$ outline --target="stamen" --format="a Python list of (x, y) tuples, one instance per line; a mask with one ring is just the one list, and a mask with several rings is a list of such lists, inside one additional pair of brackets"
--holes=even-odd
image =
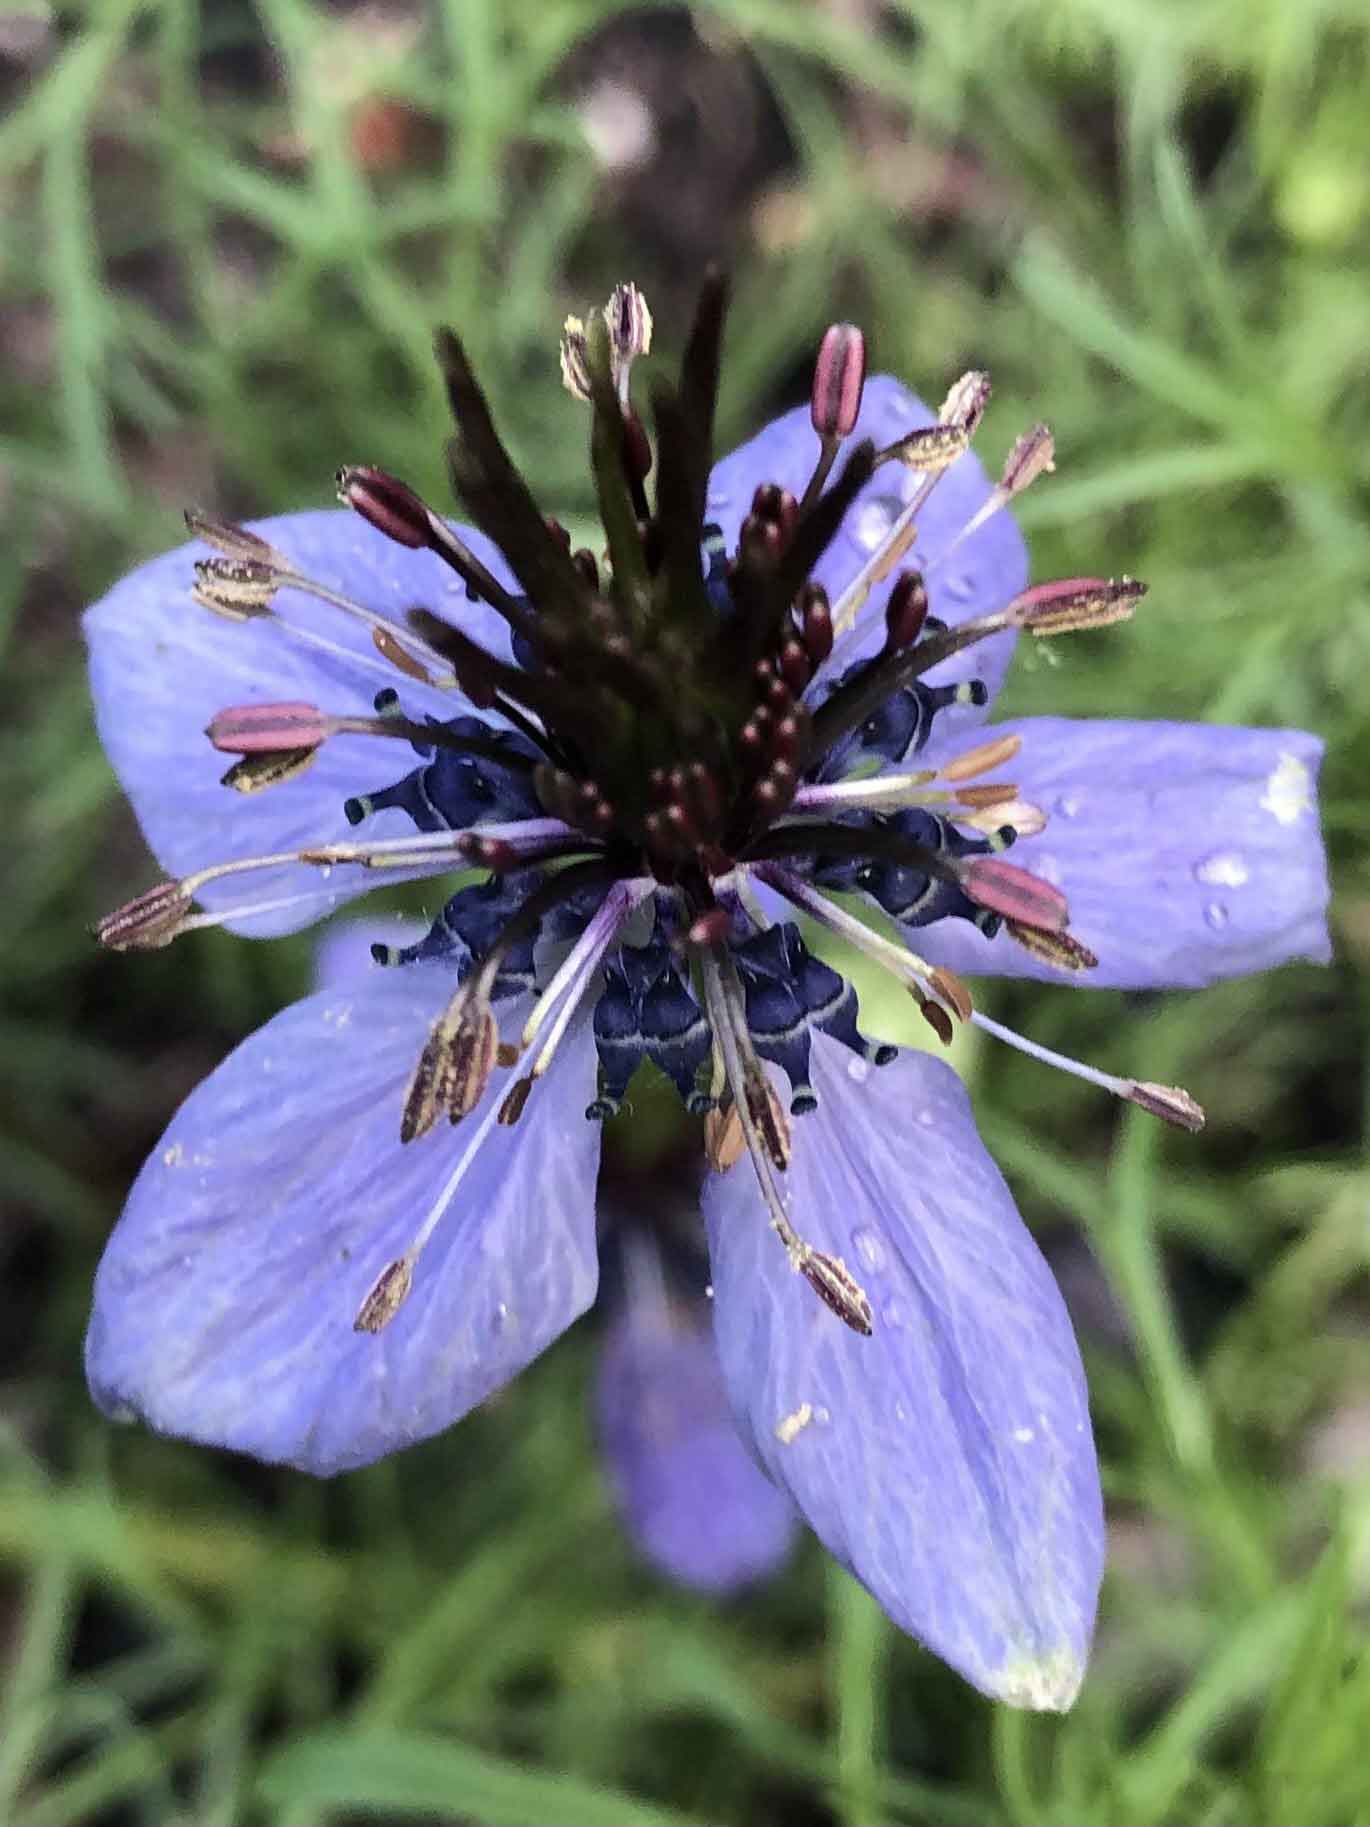
[(496, 1064), (498, 1027), (478, 975), (461, 986), (433, 1025), (405, 1095), (400, 1131), (401, 1144), (406, 1144), (427, 1133), (445, 1111), (454, 1123), (470, 1113), (480, 1101)]
[(584, 320), (571, 314), (565, 319), (560, 344), (560, 362), (562, 382), (568, 392), (578, 401), (589, 404), (592, 396), (588, 359), (586, 332)]
[(971, 1017), (974, 1024), (997, 1039), (1042, 1063), (1081, 1079), (1141, 1108), (1171, 1124), (1195, 1132), (1202, 1129), (1206, 1120), (1203, 1110), (1186, 1090), (1116, 1076), (1059, 1053), (1027, 1038), (977, 1010)]
[(191, 896), (180, 882), (169, 881), (159, 884), (101, 918), (93, 927), (93, 935), (102, 946), (114, 951), (162, 949), (180, 935), (191, 912)]
[(943, 781), (956, 784), (974, 779), (1015, 759), (1021, 750), (1022, 740), (1018, 734), (1008, 734), (992, 738), (967, 751), (940, 769), (939, 776)]
[(811, 389), (811, 423), (820, 440), (820, 456), (802, 497), (800, 512), (806, 511), (820, 495), (843, 441), (854, 429), (860, 412), (866, 369), (865, 337), (857, 326), (841, 323), (830, 326), (822, 337)]
[(497, 1109), (491, 1109), (482, 1120), (402, 1256), (389, 1263), (380, 1273), (361, 1306), (354, 1321), (354, 1330), (378, 1333), (392, 1321), (412, 1289), (413, 1271), (424, 1248), (448, 1210), (478, 1151), (484, 1143), (496, 1121)]
[(1063, 933), (1068, 923), (1068, 902), (1059, 889), (1024, 869), (994, 857), (975, 857), (963, 866), (960, 879), (964, 891), (978, 905), (1022, 926), (1053, 934)]
[(222, 752), (250, 755), (302, 749), (314, 750), (321, 746), (330, 732), (329, 721), (314, 705), (299, 700), (277, 703), (261, 703), (230, 707), (215, 713), (205, 731), (210, 743)]
[(1018, 438), (1008, 455), (999, 482), (986, 500), (928, 566), (929, 573), (943, 564), (996, 513), (1019, 495), (1041, 475), (1054, 471), (1054, 441), (1048, 426), (1040, 424)]
[(235, 763), (221, 776), (220, 784), (244, 795), (249, 795), (295, 779), (313, 764), (319, 752), (316, 746), (248, 754)]
[(1130, 620), (1148, 586), (1125, 576), (1120, 579), (1077, 578), (1041, 584), (1022, 593), (1009, 606), (1019, 625), (1040, 638), (1087, 628), (1096, 628)]

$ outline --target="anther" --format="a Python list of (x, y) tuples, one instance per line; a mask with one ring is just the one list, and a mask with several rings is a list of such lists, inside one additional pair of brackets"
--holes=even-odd
[(587, 404), (593, 399), (589, 366), (587, 338), (583, 319), (569, 315), (565, 320), (560, 341), (560, 364), (563, 384), (575, 399)]
[(1022, 739), (1018, 734), (1007, 734), (986, 741), (967, 751), (940, 769), (939, 779), (953, 784), (974, 779), (1015, 759), (1021, 749)]
[(188, 531), (226, 557), (263, 564), (280, 571), (289, 570), (289, 564), (282, 554), (259, 535), (237, 524), (220, 520), (196, 509), (186, 509), (183, 516)]
[(500, 1105), (498, 1117), (499, 1124), (506, 1127), (515, 1125), (521, 1117), (535, 1082), (531, 1074), (518, 1079), (510, 1088)]
[(870, 1301), (861, 1287), (851, 1275), (842, 1259), (810, 1248), (797, 1259), (796, 1267), (823, 1301), (844, 1323), (861, 1336), (871, 1336), (873, 1329), (873, 1315)]
[(632, 361), (650, 351), (653, 326), (653, 319), (642, 292), (632, 282), (623, 282), (615, 287), (604, 309), (604, 319), (609, 332), (611, 357), (616, 372), (626, 372)]
[(940, 407), (938, 417), (941, 422), (955, 425), (965, 430), (968, 436), (973, 437), (982, 420), (991, 395), (991, 377), (987, 372), (971, 370), (965, 373), (952, 385)]
[(379, 1333), (392, 1321), (409, 1294), (412, 1286), (413, 1264), (409, 1257), (403, 1256), (389, 1263), (381, 1272), (363, 1301), (354, 1319), (353, 1327), (356, 1332)]
[(1098, 956), (1069, 932), (1047, 933), (1013, 919), (1006, 919), (1006, 929), (1015, 941), (1030, 953), (1063, 970), (1072, 972), (1092, 969), (1098, 966)]
[(274, 564), (257, 558), (218, 557), (195, 562), (196, 582), (191, 591), (192, 600), (230, 620), (243, 621), (267, 614), (282, 582), (282, 573)]
[(405, 1096), (399, 1138), (405, 1144), (428, 1132), (445, 1111), (453, 1123), (471, 1112), (481, 1098), (494, 1068), (498, 1037), (497, 1025), (486, 997), (469, 986), (462, 986), (436, 1022), (425, 1045)]
[(211, 744), (222, 752), (246, 755), (302, 749), (318, 749), (329, 735), (329, 720), (314, 705), (301, 701), (288, 701), (279, 703), (253, 704), (225, 708), (214, 715), (205, 732)]
[(1016, 440), (1005, 461), (1000, 480), (1000, 486), (1011, 498), (1019, 495), (1041, 476), (1054, 470), (1054, 439), (1049, 427), (1039, 422)]
[[(249, 795), (295, 779), (313, 764), (319, 752), (317, 747), (309, 746), (300, 748), (252, 753), (244, 756), (230, 767), (221, 777), (220, 784), (244, 795)], [(360, 822), (349, 817), (349, 822)]]
[(1189, 1093), (1180, 1087), (1172, 1087), (1144, 1081), (1128, 1081), (1124, 1094), (1129, 1101), (1166, 1122), (1195, 1134), (1205, 1127), (1206, 1118), (1203, 1109)]
[(1064, 933), (1068, 920), (1068, 906), (1065, 896), (1053, 885), (1017, 866), (993, 856), (973, 858), (965, 865), (961, 875), (962, 888), (976, 904), (1024, 926), (1050, 933)]
[(838, 323), (827, 328), (820, 345), (811, 391), (811, 423), (821, 439), (845, 439), (854, 429), (860, 412), (866, 371), (866, 349), (864, 336), (859, 328), (849, 323)]
[(341, 503), (354, 509), (361, 517), (391, 540), (412, 549), (426, 548), (432, 541), (431, 514), (425, 503), (408, 485), (386, 472), (373, 466), (343, 466), (336, 473), (337, 494)]
[(1045, 637), (1081, 629), (1102, 627), (1130, 619), (1147, 588), (1143, 582), (1126, 577), (1118, 579), (1075, 578), (1036, 585), (1015, 598), (1008, 611), (1017, 625), (1025, 628), (1038, 637)]
[(93, 927), (93, 935), (103, 947), (115, 951), (160, 949), (170, 944), (180, 933), (192, 910), (191, 897), (178, 881), (163, 882), (103, 917)]
[(738, 1162), (746, 1150), (746, 1137), (736, 1104), (730, 1098), (725, 1105), (715, 1107), (706, 1114), (704, 1122), (704, 1142), (706, 1158), (714, 1172), (726, 1172)]

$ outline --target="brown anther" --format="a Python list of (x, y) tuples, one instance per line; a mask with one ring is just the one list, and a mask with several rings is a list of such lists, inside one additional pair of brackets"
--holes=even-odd
[(560, 361), (563, 384), (573, 397), (587, 404), (593, 396), (589, 369), (587, 339), (583, 319), (569, 315), (565, 320), (560, 345)]
[(959, 803), (975, 811), (1015, 802), (1019, 789), (1014, 783), (995, 782), (964, 786), (959, 789), (956, 797)]
[(1090, 949), (1068, 932), (1044, 932), (1032, 926), (1010, 919), (1005, 922), (1007, 931), (1016, 942), (1033, 955), (1066, 971), (1080, 971), (1095, 968), (1099, 959)]
[(408, 1257), (401, 1257), (391, 1262), (382, 1270), (363, 1301), (353, 1321), (353, 1331), (377, 1334), (392, 1321), (407, 1298), (412, 1287), (413, 1263)]
[(739, 554), (747, 565), (760, 569), (773, 568), (781, 554), (783, 539), (779, 525), (775, 521), (752, 514), (743, 521), (739, 536)]
[(191, 898), (177, 881), (168, 881), (158, 885), (102, 917), (93, 928), (93, 935), (102, 946), (113, 951), (162, 949), (179, 935), (192, 908)]
[(905, 571), (895, 582), (886, 605), (886, 652), (895, 652), (914, 644), (921, 633), (928, 614), (929, 600), (921, 575), (915, 571)]
[(512, 1068), (517, 1063), (520, 1056), (520, 1049), (517, 1045), (512, 1043), (500, 1042), (497, 1047), (496, 1056), (496, 1064), (500, 1067), (506, 1069)]
[(937, 1036), (944, 1046), (950, 1046), (954, 1037), (954, 1028), (950, 1017), (941, 1004), (922, 996), (919, 992), (915, 991), (914, 996), (921, 1015)]
[(615, 287), (602, 313), (609, 332), (611, 355), (616, 368), (627, 367), (635, 358), (650, 352), (653, 323), (652, 316), (641, 291), (632, 282), (623, 282)]
[(747, 1074), (745, 1089), (748, 1111), (769, 1160), (780, 1171), (787, 1169), (791, 1156), (791, 1140), (789, 1120), (777, 1093), (764, 1073)]
[(828, 1308), (849, 1327), (863, 1337), (873, 1333), (873, 1314), (871, 1304), (864, 1291), (851, 1275), (842, 1259), (811, 1249), (797, 1260), (797, 1268)]
[(821, 439), (841, 439), (850, 435), (856, 424), (861, 405), (866, 369), (866, 352), (864, 336), (858, 327), (848, 323), (831, 325), (824, 333), (817, 358), (811, 392), (811, 423)]
[(725, 1172), (736, 1165), (746, 1151), (745, 1135), (736, 1105), (729, 1099), (725, 1105), (710, 1110), (704, 1118), (704, 1142), (706, 1157), (711, 1168), (717, 1172)]
[(580, 548), (572, 553), (572, 561), (580, 575), (592, 590), (598, 590), (600, 581), (598, 563), (593, 552), (588, 548)]
[(983, 417), (991, 395), (991, 377), (986, 371), (967, 371), (954, 383), (941, 405), (938, 416), (942, 423), (956, 425), (965, 431), (968, 437), (973, 437)]
[(282, 572), (290, 569), (288, 562), (281, 553), (260, 536), (241, 525), (220, 520), (197, 509), (186, 509), (183, 516), (188, 531), (226, 557), (261, 564)]
[(957, 974), (944, 967), (935, 967), (929, 973), (929, 984), (937, 996), (947, 1005), (963, 1023), (971, 1020), (974, 1008), (970, 989)]
[(432, 541), (430, 510), (413, 489), (387, 472), (371, 466), (345, 466), (336, 472), (337, 495), (342, 504), (352, 508), (371, 525), (395, 542), (412, 549), (426, 548)]
[(1034, 586), (1015, 599), (1006, 612), (1015, 623), (1039, 637), (1105, 626), (1130, 619), (1146, 590), (1145, 583), (1125, 577), (1115, 580), (1080, 578), (1054, 581)]
[(1128, 1100), (1149, 1113), (1175, 1126), (1197, 1133), (1205, 1127), (1206, 1118), (1202, 1108), (1184, 1088), (1141, 1081), (1131, 1081), (1125, 1093)]
[(242, 622), (268, 613), (273, 599), (281, 584), (281, 573), (272, 563), (252, 558), (219, 557), (195, 562), (196, 582), (191, 591), (192, 600), (232, 621)]
[(519, 1121), (535, 1083), (534, 1077), (530, 1074), (519, 1079), (511, 1086), (500, 1105), (497, 1121), (502, 1126), (511, 1127)]
[(963, 425), (939, 423), (912, 431), (878, 454), (881, 461), (895, 459), (916, 472), (935, 475), (945, 470), (969, 449), (971, 434)]
[(313, 746), (287, 750), (259, 752), (242, 757), (221, 776), (220, 784), (244, 795), (249, 795), (296, 778), (315, 762), (319, 749)]
[(1021, 735), (1007, 734), (989, 740), (964, 753), (938, 771), (940, 779), (949, 783), (957, 783), (975, 778), (1016, 758), (1022, 747)]
[(434, 1025), (419, 1060), (405, 1096), (400, 1133), (401, 1143), (408, 1143), (430, 1130), (444, 1111), (454, 1123), (474, 1109), (485, 1090), (495, 1064), (498, 1041), (497, 1023), (486, 999), (463, 986)]
[(1011, 496), (1019, 495), (1044, 473), (1050, 473), (1054, 468), (1054, 439), (1049, 427), (1039, 423), (1018, 438), (1007, 456), (1000, 478), (1000, 487)]
[(436, 686), (437, 682), (430, 670), (413, 655), (384, 627), (372, 627), (371, 638), (378, 653), (405, 676), (430, 686)]

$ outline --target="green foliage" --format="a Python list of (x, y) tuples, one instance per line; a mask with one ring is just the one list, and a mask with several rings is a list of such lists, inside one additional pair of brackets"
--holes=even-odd
[[(0, 1819), (57, 1823), (458, 1819), (485, 1822), (1367, 1823), (1370, 1553), (1365, 1046), (1370, 893), (1362, 836), (1370, 771), (1370, 449), (1364, 314), (1370, 274), (1366, 16), (1346, 0), (972, 0), (849, 7), (804, 0), (722, 0), (693, 14), (593, 0), (441, 0), (355, 12), (306, 0), (88, 0), (61, 10), (10, 1), (0, 55), (0, 644), (8, 687), (0, 770), (8, 827), (0, 926), (0, 1155), (6, 1211), (0, 1500)], [(95, 956), (87, 924), (152, 877), (94, 736), (82, 673), (77, 610), (137, 559), (176, 541), (185, 499), (244, 515), (324, 502), (339, 462), (385, 463), (441, 500), (444, 405), (428, 342), (435, 319), (460, 323), (518, 460), (572, 525), (589, 514), (584, 417), (556, 382), (561, 317), (635, 277), (675, 345), (703, 259), (721, 253), (737, 274), (720, 434), (729, 441), (790, 400), (824, 323), (851, 314), (869, 326), (877, 360), (933, 394), (971, 360), (995, 371), (990, 460), (1038, 415), (1056, 426), (1061, 472), (1025, 505), (1038, 574), (1128, 570), (1153, 586), (1138, 621), (1020, 666), (1012, 709), (1297, 723), (1324, 733), (1339, 963), (1156, 1002), (1069, 991), (998, 991), (1017, 1025), (1106, 1067), (1192, 1087), (1211, 1113), (1204, 1137), (1177, 1136), (1002, 1052), (975, 1059), (982, 1129), (1077, 1295), (1114, 1533), (1095, 1667), (1072, 1716), (1044, 1721), (990, 1708), (901, 1638), (811, 1546), (772, 1587), (725, 1607), (671, 1592), (632, 1563), (603, 1494), (583, 1409), (593, 1327), (581, 1327), (499, 1403), (399, 1462), (320, 1488), (110, 1427), (88, 1407), (78, 1361), (90, 1272), (129, 1178), (179, 1098), (243, 1034), (305, 983), (306, 943), (253, 947), (209, 933), (137, 962)], [(666, 125), (633, 169), (602, 112), (617, 82)], [(618, 1149), (623, 1174), (647, 1177), (672, 1131), (653, 1120)]]

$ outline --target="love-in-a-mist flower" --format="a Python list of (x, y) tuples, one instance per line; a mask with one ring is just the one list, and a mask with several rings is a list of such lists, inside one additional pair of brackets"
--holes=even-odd
[(1326, 951), (1324, 869), (1313, 798), (1319, 744), (1299, 732), (1044, 719), (978, 730), (1020, 629), (1041, 640), (1131, 615), (1142, 588), (1122, 577), (1028, 585), (1023, 545), (1005, 506), (1053, 461), (1044, 426), (1021, 437), (993, 485), (969, 450), (990, 386), (972, 372), (931, 413), (893, 379), (867, 379), (860, 332), (839, 324), (822, 341), (811, 401), (710, 470), (725, 288), (707, 282), (676, 381), (651, 387), (652, 440), (634, 404), (632, 369), (651, 332), (639, 293), (621, 286), (602, 315), (566, 326), (563, 376), (586, 404), (605, 552), (580, 551), (533, 503), (454, 335), (437, 339), (457, 426), (450, 469), (474, 530), (449, 525), (396, 478), (362, 466), (339, 473), (346, 512), (301, 513), (243, 529), (193, 515), (198, 542), (142, 567), (88, 613), (94, 689), (105, 744), (170, 879), (102, 922), (112, 947), (154, 947), (208, 924), (261, 936), (300, 927), (376, 882), (475, 870), (418, 944), (386, 951), (374, 981), (297, 1003), (237, 1050), (179, 1111), (139, 1178), (99, 1270), (86, 1364), (96, 1399), (112, 1414), (326, 1475), (363, 1464), (446, 1427), (516, 1373), (590, 1304), (596, 1289), (595, 1181), (601, 1127), (649, 1061), (704, 1118), (715, 1341), (737, 1422), (763, 1468), (891, 1616), (989, 1694), (1032, 1707), (1069, 1705), (1086, 1662), (1104, 1550), (1099, 1486), (1080, 1360), (1057, 1288), (976, 1133), (962, 1083), (940, 1060), (866, 1039), (849, 983), (807, 948), (795, 914), (825, 925), (885, 962), (941, 1037), (968, 1020), (1187, 1129), (1203, 1119), (1185, 1091), (1088, 1070), (1012, 1034), (974, 1009), (961, 968), (1114, 985), (1191, 984)]

